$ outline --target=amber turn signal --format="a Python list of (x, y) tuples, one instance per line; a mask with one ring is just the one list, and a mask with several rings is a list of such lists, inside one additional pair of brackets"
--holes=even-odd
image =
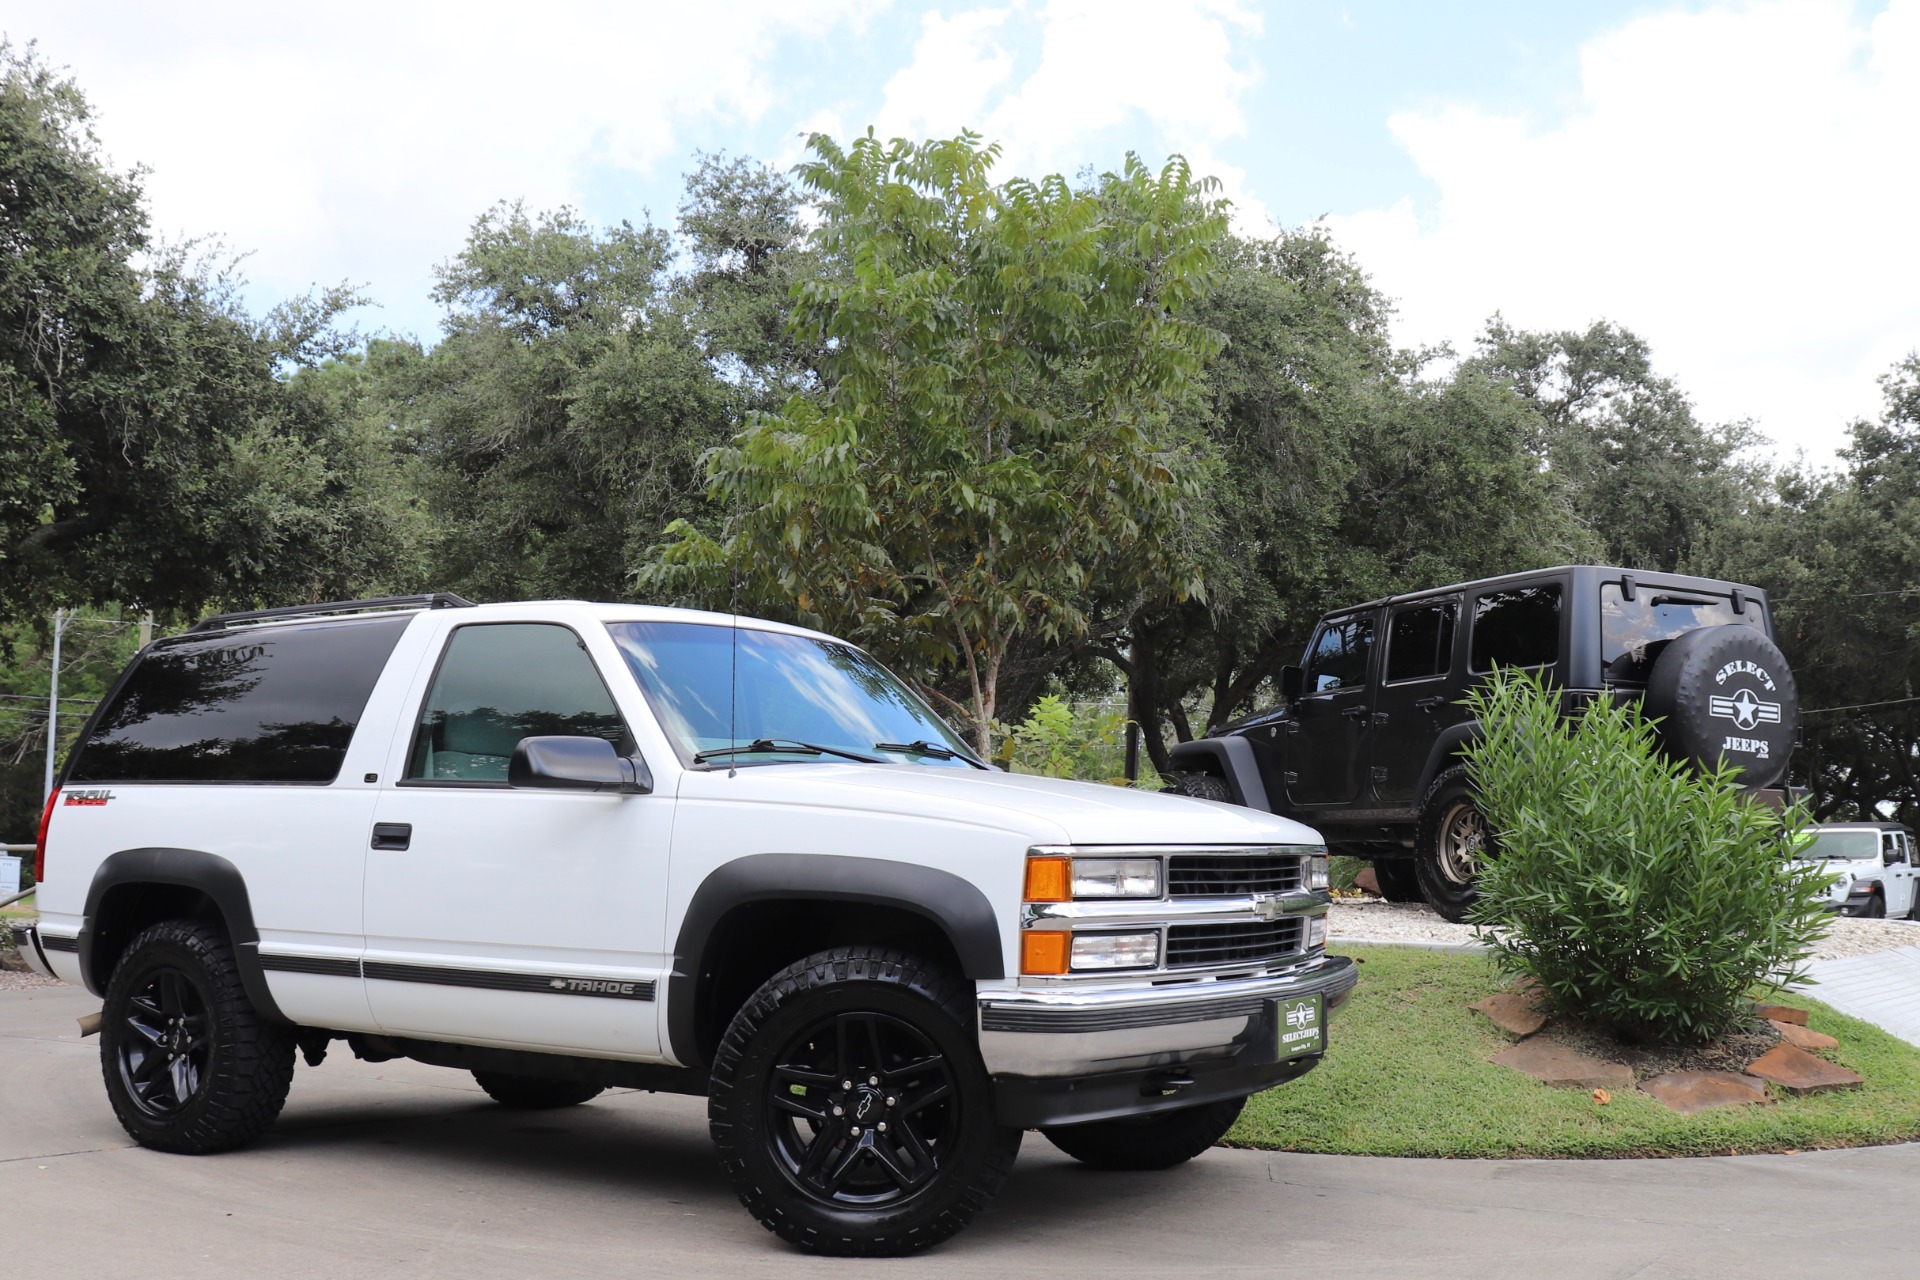
[(1038, 856), (1028, 858), (1026, 865), (1024, 900), (1029, 903), (1044, 902), (1067, 902), (1072, 900), (1072, 858), (1065, 856)]
[(1071, 934), (1064, 930), (1036, 930), (1022, 933), (1021, 970), (1024, 975), (1062, 975), (1068, 972)]

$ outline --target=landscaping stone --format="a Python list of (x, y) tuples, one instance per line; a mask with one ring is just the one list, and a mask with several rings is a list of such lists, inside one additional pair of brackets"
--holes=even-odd
[(1806, 1010), (1788, 1006), (1764, 1004), (1755, 1004), (1756, 1012), (1760, 1017), (1776, 1022), (1802, 1026), (1808, 1025), (1808, 1014)]
[(1370, 865), (1355, 873), (1354, 887), (1376, 896), (1382, 896), (1375, 869)]
[(1864, 1082), (1860, 1076), (1838, 1065), (1816, 1057), (1791, 1044), (1783, 1043), (1748, 1065), (1747, 1073), (1778, 1084), (1792, 1093), (1804, 1094), (1859, 1085)]
[(1527, 1074), (1552, 1087), (1590, 1090), (1598, 1088), (1631, 1088), (1635, 1082), (1632, 1070), (1623, 1064), (1606, 1061), (1576, 1052), (1559, 1045), (1537, 1039), (1522, 1041), (1503, 1050), (1490, 1059), (1495, 1063)]
[(1763, 1080), (1731, 1071), (1689, 1071), (1670, 1072), (1642, 1082), (1640, 1088), (1677, 1113), (1682, 1114), (1731, 1105), (1767, 1104), (1771, 1102)]
[(1829, 1035), (1811, 1030), (1801, 1025), (1770, 1020), (1772, 1025), (1786, 1042), (1799, 1048), (1807, 1050), (1819, 1050), (1832, 1049), (1838, 1046), (1837, 1039)]
[(1534, 993), (1523, 991), (1507, 991), (1488, 997), (1469, 1006), (1473, 1010), (1484, 1015), (1504, 1030), (1516, 1036), (1526, 1037), (1540, 1030), (1546, 1024), (1547, 1016), (1540, 1008)]

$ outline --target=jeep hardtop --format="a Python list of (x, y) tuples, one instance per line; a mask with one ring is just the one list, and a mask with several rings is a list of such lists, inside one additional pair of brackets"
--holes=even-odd
[(1660, 720), (1663, 744), (1676, 757), (1703, 764), (1724, 759), (1741, 767), (1744, 784), (1766, 790), (1783, 782), (1800, 717), (1794, 679), (1775, 640), (1766, 592), (1734, 582), (1605, 566), (1563, 566), (1461, 583), (1382, 599), (1328, 613), (1317, 623), (1299, 665), (1281, 670), (1282, 706), (1209, 729), (1207, 737), (1176, 746), (1171, 754), (1182, 791), (1299, 818), (1326, 834), (1335, 851), (1371, 859), (1384, 896), (1399, 901), (1425, 900), (1449, 920), (1462, 920), (1475, 898), (1476, 864), (1489, 845), (1486, 824), (1474, 802), (1459, 752), (1479, 731), (1462, 699), (1498, 668), (1532, 669), (1560, 688), (1569, 711), (1596, 697), (1637, 698)]
[(992, 1199), (1031, 1128), (1100, 1168), (1164, 1169), (1197, 1155), (1225, 1133), (1248, 1095), (1308, 1072), (1326, 1052), (1326, 1018), (1356, 981), (1352, 961), (1325, 955), (1326, 853), (1317, 833), (1277, 815), (1120, 788), (1014, 775), (989, 767), (906, 686), (861, 651), (819, 633), (760, 620), (662, 608), (561, 601), (476, 606), (444, 594), (218, 616), (141, 651), (90, 720), (45, 808), (36, 857), (40, 919), (21, 941), (36, 969), (100, 994), (103, 1082), (117, 1118), (141, 1145), (186, 1154), (235, 1148), (264, 1132), (287, 1099), (297, 1051), (317, 1067), (336, 1041), (370, 1062), (399, 1056), (467, 1071), (504, 1106), (580, 1105), (610, 1086), (704, 1095), (724, 1170), (751, 1214), (787, 1241), (827, 1254), (899, 1254), (949, 1237)]

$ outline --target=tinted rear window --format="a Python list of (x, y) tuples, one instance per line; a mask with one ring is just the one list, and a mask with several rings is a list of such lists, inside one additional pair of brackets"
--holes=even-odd
[(160, 644), (143, 657), (102, 715), (67, 776), (71, 782), (228, 782), (327, 783), (335, 779), (372, 689), (409, 620), (409, 616), (261, 628)]
[(1476, 672), (1487, 672), (1499, 667), (1521, 667), (1549, 665), (1558, 661), (1562, 588), (1557, 583), (1489, 592), (1475, 603), (1470, 667)]
[(1625, 600), (1620, 585), (1608, 583), (1602, 587), (1602, 658), (1606, 673), (1611, 679), (1644, 682), (1667, 642), (1690, 631), (1706, 627), (1739, 623), (1766, 630), (1759, 602), (1750, 599), (1742, 613), (1734, 613), (1730, 598), (1697, 593), (1656, 591), (1642, 584), (1632, 601)]

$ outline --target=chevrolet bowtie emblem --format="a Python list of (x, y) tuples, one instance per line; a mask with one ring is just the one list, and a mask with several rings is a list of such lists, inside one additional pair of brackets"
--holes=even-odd
[(1253, 906), (1256, 915), (1263, 921), (1275, 921), (1285, 914), (1282, 895), (1262, 893), (1253, 895)]

